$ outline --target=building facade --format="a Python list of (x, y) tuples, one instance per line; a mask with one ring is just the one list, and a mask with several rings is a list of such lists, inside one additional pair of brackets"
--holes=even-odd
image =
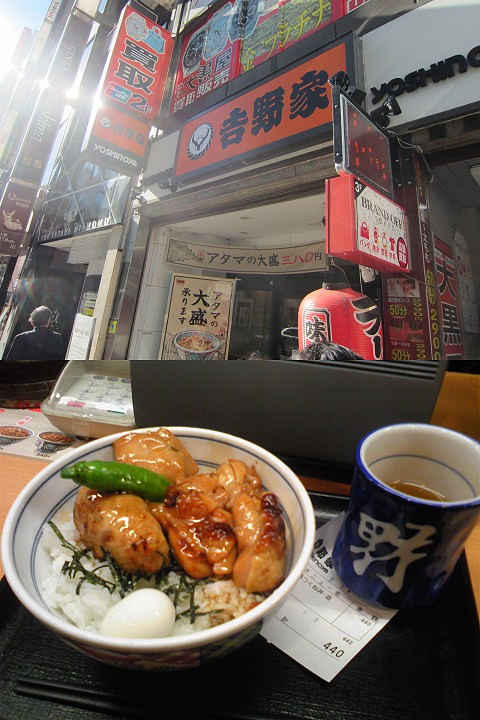
[[(63, 112), (45, 170), (30, 233), (15, 265), (6, 295), (2, 340), (5, 350), (33, 304), (49, 304), (63, 271), (70, 280), (72, 301), (61, 300), (58, 318), (69, 345), (69, 358), (156, 359), (269, 357), (290, 358), (292, 350), (322, 339), (348, 346), (366, 359), (417, 360), (479, 358), (480, 188), (478, 184), (480, 101), (474, 96), (480, 70), (480, 50), (473, 33), (480, 3), (467, 0), (461, 14), (452, 0), (323, 0), (219, 1), (215, 2), (73, 3), (63, 22), (63, 35), (75, 18), (86, 26), (83, 50), (67, 81), (79, 94)], [(85, 98), (97, 97), (96, 110)]]

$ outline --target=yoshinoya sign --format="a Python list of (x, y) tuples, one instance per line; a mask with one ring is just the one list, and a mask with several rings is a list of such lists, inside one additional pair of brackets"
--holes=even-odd
[(379, 88), (371, 87), (370, 90), (373, 96), (372, 103), (376, 104), (383, 100), (386, 96), (392, 95), (395, 97), (401, 96), (404, 92), (410, 93), (426, 86), (430, 83), (435, 83), (452, 78), (459, 74), (466, 73), (469, 68), (480, 68), (480, 45), (477, 45), (468, 52), (466, 56), (458, 54), (436, 62), (431, 64), (428, 69), (424, 68), (416, 69), (408, 73), (402, 78), (396, 77), (387, 82), (383, 82)]
[(187, 181), (202, 175), (207, 175), (263, 154), (288, 150), (294, 145), (312, 138), (319, 140), (331, 132), (332, 114), (331, 91), (328, 78), (336, 72), (346, 68), (349, 46), (342, 42), (326, 50), (298, 63), (242, 94), (210, 109), (185, 123), (180, 135), (174, 169), (175, 177)]
[(150, 125), (112, 107), (104, 106), (92, 116), (82, 149), (86, 156), (95, 163), (109, 167), (124, 175), (131, 176), (139, 174), (143, 166), (143, 160), (149, 133)]
[(427, 120), (454, 116), (480, 108), (478, 89), (480, 78), (480, 47), (478, 33), (479, 7), (478, 0), (462, 0), (461, 12), (453, 0), (432, 0), (427, 3), (364, 35), (362, 43), (365, 75), (365, 86), (370, 89), (367, 99), (367, 111), (371, 111), (390, 95), (397, 98), (401, 109), (401, 114), (390, 117), (390, 127), (414, 127), (424, 125)]
[(120, 17), (110, 55), (100, 87), (102, 107), (91, 115), (82, 150), (87, 158), (100, 165), (127, 176), (139, 175), (143, 168), (145, 151), (151, 126), (160, 109), (173, 45), (172, 37), (166, 30), (138, 11), (136, 5), (127, 4)]

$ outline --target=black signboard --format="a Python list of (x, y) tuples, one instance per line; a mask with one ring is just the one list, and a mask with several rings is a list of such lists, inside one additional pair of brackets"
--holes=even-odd
[(334, 154), (336, 170), (339, 174), (352, 174), (360, 178), (370, 185), (391, 197), (393, 193), (390, 141), (388, 137), (357, 104), (352, 101), (339, 87), (332, 87), (333, 110), (334, 140)]

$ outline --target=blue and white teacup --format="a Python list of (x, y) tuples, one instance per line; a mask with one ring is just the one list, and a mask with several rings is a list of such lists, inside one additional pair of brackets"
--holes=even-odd
[(480, 444), (475, 440), (457, 432), (432, 425), (413, 423), (404, 423), (380, 428), (367, 435), (357, 444), (354, 473), (348, 507), (332, 553), (333, 564), (339, 577), (350, 590), (366, 601), (392, 608), (410, 608), (432, 604), (447, 586), (467, 538), (480, 519)]

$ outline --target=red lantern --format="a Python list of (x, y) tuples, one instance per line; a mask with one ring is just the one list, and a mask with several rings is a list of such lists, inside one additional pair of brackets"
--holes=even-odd
[(342, 345), (356, 352), (361, 358), (369, 360), (381, 360), (383, 356), (383, 339), (380, 314), (375, 302), (370, 298), (353, 290), (347, 283), (324, 283), (322, 288), (307, 295), (301, 302), (298, 317), (299, 350), (319, 341), (327, 341)]

